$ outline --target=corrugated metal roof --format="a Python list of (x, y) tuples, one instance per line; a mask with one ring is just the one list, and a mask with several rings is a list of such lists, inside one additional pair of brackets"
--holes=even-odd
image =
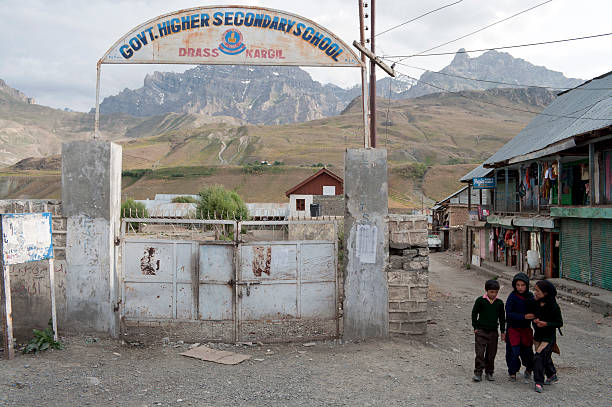
[(464, 186), (466, 187), (461, 188), (445, 198), (437, 202), (436, 203), (436, 204), (440, 204), (446, 201), (459, 194), (468, 188), (468, 186)]
[(483, 163), (471, 171), (469, 172), (460, 179), (460, 182), (468, 182), (472, 180), (474, 178), (485, 177), (494, 170), (491, 170), (493, 169), (483, 167)]
[(177, 197), (181, 197), (185, 196), (195, 198), (193, 199), (199, 200), (199, 195), (187, 194), (156, 194), (154, 199), (156, 200), (154, 201), (173, 201), (171, 200)]
[(599, 77), (586, 82), (578, 87), (561, 94), (540, 114), (533, 119), (521, 132), (483, 163), (486, 165), (491, 165), (541, 150), (551, 145), (587, 132), (607, 127), (612, 125), (612, 71)]
[(135, 202), (144, 204), (147, 210), (149, 217), (179, 218), (181, 218), (195, 215), (196, 211), (197, 205), (193, 203), (171, 203), (166, 201), (152, 200), (136, 200)]

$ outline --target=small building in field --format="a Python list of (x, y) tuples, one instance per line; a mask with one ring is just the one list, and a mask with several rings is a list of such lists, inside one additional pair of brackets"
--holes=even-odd
[(322, 169), (287, 191), (286, 196), (290, 199), (289, 206), (289, 217), (293, 219), (306, 219), (323, 216), (344, 216), (343, 187), (343, 179), (330, 171), (326, 167)]

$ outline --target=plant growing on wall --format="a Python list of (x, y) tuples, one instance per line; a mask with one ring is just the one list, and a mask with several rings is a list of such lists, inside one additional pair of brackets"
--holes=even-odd
[(214, 186), (206, 187), (199, 192), (200, 199), (197, 208), (197, 218), (238, 219), (248, 219), (248, 210), (242, 198), (236, 192), (227, 190), (223, 186)]
[(60, 350), (64, 349), (64, 345), (59, 341), (54, 340), (54, 332), (52, 328), (52, 321), (49, 321), (48, 327), (43, 330), (34, 329), (33, 332), (34, 336), (26, 346), (24, 347), (23, 352), (24, 354), (31, 353), (36, 353), (40, 351), (44, 351), (50, 349), (56, 349)]
[(190, 196), (180, 196), (173, 198), (171, 202), (174, 203), (197, 203), (197, 200), (194, 198)]
[[(149, 215), (144, 204), (135, 201), (131, 198), (129, 198), (121, 204), (121, 219), (133, 217), (134, 218), (148, 218)], [(131, 228), (134, 230), (138, 230), (140, 224), (136, 222), (130, 222), (127, 228)]]
[(148, 218), (148, 213), (146, 209), (145, 205), (139, 202), (135, 202), (132, 198), (129, 198), (121, 204), (121, 218), (128, 217)]

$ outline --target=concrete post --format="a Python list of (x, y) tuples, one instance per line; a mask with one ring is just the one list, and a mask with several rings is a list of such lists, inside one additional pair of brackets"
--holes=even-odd
[(347, 149), (345, 156), (345, 178), (344, 182), (345, 204), (345, 243), (346, 257), (344, 280), (344, 337), (348, 339), (357, 339), (388, 336), (389, 329), (388, 316), (388, 292), (385, 266), (387, 261), (388, 241), (387, 225), (385, 221), (388, 211), (387, 152), (383, 149)]
[(115, 310), (117, 303), (118, 284), (115, 260), (115, 238), (119, 231), (120, 194), (121, 182), (122, 150), (119, 145), (104, 141), (74, 141), (62, 144), (62, 197), (63, 211), (67, 219), (66, 264), (67, 268), (66, 287), (67, 329), (79, 332), (94, 332), (107, 333), (113, 336), (118, 334), (118, 314)]

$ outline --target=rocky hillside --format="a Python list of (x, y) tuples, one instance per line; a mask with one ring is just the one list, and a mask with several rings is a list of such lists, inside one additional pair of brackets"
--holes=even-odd
[(335, 85), (323, 85), (313, 80), (308, 73), (298, 67), (214, 66), (197, 66), (183, 73), (157, 72), (147, 75), (142, 88), (134, 90), (125, 89), (117, 95), (104, 98), (100, 108), (102, 113), (112, 113), (121, 112), (140, 117), (165, 114), (171, 112), (196, 113), (211, 116), (231, 116), (255, 124), (280, 124), (306, 121), (339, 114), (354, 96), (350, 92)]
[[(567, 78), (560, 72), (550, 70), (542, 66), (536, 66), (522, 59), (513, 57), (507, 53), (494, 51), (488, 51), (475, 58), (470, 58), (464, 49), (460, 49), (450, 64), (438, 72), (425, 71), (420, 78), (420, 82), (401, 94), (401, 98), (412, 98), (428, 94), (441, 92), (440, 89), (427, 85), (426, 82), (451, 92), (466, 90), (483, 90), (504, 87), (513, 87), (512, 84), (550, 87), (559, 88), (571, 88), (585, 82), (581, 79)], [(456, 77), (476, 78), (494, 82), (502, 82), (506, 84), (477, 81)]]
[(29, 98), (24, 94), (20, 91), (9, 86), (8, 86), (4, 80), (0, 79), (0, 101), (5, 102), (16, 101), (25, 103), (29, 103)]

